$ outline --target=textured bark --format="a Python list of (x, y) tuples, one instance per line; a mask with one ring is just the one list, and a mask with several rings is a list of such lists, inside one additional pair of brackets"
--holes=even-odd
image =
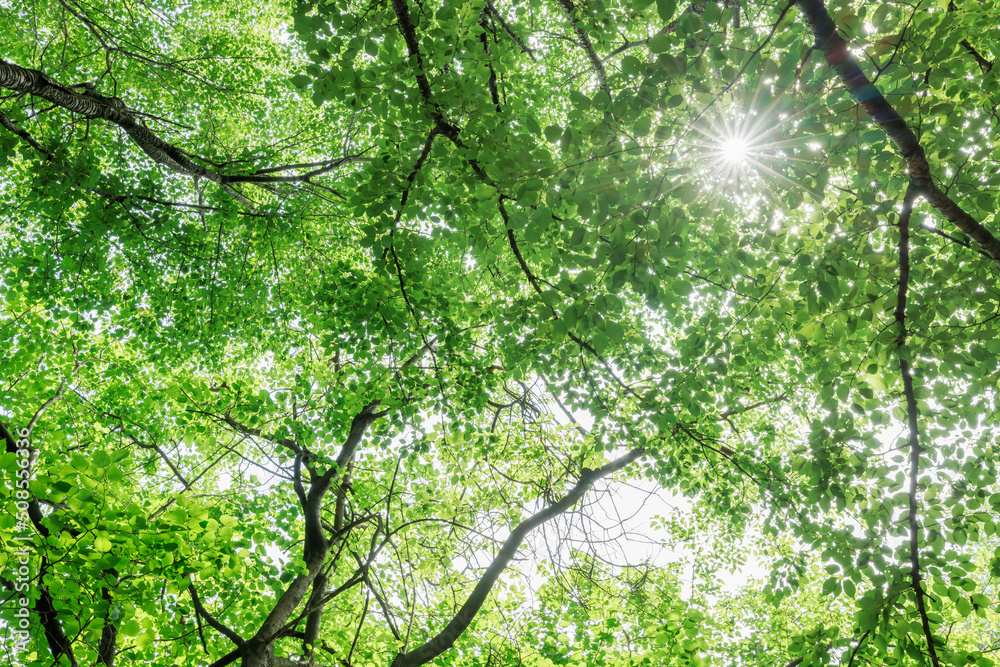
[(598, 55), (588, 34), (577, 17), (576, 7), (572, 0), (559, 0), (560, 5), (571, 24), (578, 43), (585, 52), (597, 76), (600, 88), (612, 99), (612, 93), (608, 85), (607, 76), (603, 63)]
[[(71, 667), (77, 667), (78, 663), (74, 655), (71, 642), (64, 631), (55, 609), (54, 600), (46, 587), (40, 587), (39, 595), (34, 608), (43, 628), (45, 637), (53, 657), (54, 662), (59, 663), (60, 659), (66, 659)], [(43, 558), (41, 564), (38, 580), (42, 580), (47, 573), (48, 567), (48, 560)]]
[(797, 0), (797, 4), (808, 22), (815, 38), (815, 47), (823, 53), (829, 66), (836, 72), (853, 98), (886, 133), (905, 159), (912, 186), (937, 212), (979, 244), (987, 255), (1000, 265), (1000, 240), (953, 201), (935, 185), (925, 153), (914, 133), (877, 88), (862, 71), (856, 58), (851, 54), (847, 42), (839, 33), (822, 0)]
[(324, 603), (323, 599), (326, 594), (328, 586), (328, 579), (322, 572), (313, 580), (311, 593), (307, 604), (308, 614), (306, 622), (305, 636), (303, 640), (304, 650), (311, 653), (318, 640), (322, 620)]
[(28, 69), (0, 60), (0, 87), (42, 98), (58, 106), (91, 119), (102, 120), (112, 123), (123, 129), (142, 151), (155, 161), (181, 173), (202, 177), (221, 184), (224, 177), (190, 160), (181, 150), (161, 139), (146, 127), (135, 120), (120, 99), (79, 93), (54, 81), (39, 70)]
[[(217, 183), (225, 192), (251, 210), (256, 208), (246, 197), (234, 188), (234, 184), (247, 183), (263, 186), (270, 184), (291, 183), (312, 184), (311, 178), (323, 175), (343, 165), (370, 160), (360, 155), (349, 155), (339, 158), (317, 162), (276, 167), (249, 174), (225, 174), (193, 161), (183, 150), (165, 141), (136, 119), (121, 99), (105, 97), (87, 90), (80, 92), (56, 82), (39, 70), (24, 68), (0, 59), (0, 87), (44, 99), (62, 108), (90, 119), (108, 122), (121, 128), (147, 156), (176, 173)], [(53, 155), (0, 112), (0, 125), (16, 135), (51, 160)], [(279, 175), (274, 172), (313, 167), (304, 173), (292, 175)]]
[[(305, 633), (303, 639), (303, 652), (310, 656), (318, 642), (325, 604), (324, 599), (329, 587), (329, 579), (322, 571), (314, 580), (312, 584), (312, 590), (306, 605), (307, 614)], [(350, 481), (350, 477), (353, 466), (353, 458), (342, 473), (342, 478), (337, 492), (333, 530), (333, 539), (331, 547), (344, 539), (342, 532), (344, 527), (346, 506), (346, 496)]]

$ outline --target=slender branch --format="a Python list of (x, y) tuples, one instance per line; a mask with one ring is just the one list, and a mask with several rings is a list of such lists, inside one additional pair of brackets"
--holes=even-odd
[(906, 351), (906, 309), (910, 272), (909, 248), (910, 220), (917, 189), (911, 185), (906, 192), (899, 218), (899, 240), (898, 245), (900, 274), (896, 308), (894, 313), (897, 329), (898, 361), (904, 388), (909, 432), (908, 445), (910, 453), (910, 475), (908, 497), (909, 546), (911, 567), (911, 583), (933, 667), (940, 667), (925, 601), (926, 594), (922, 584), (919, 551), (920, 528), (918, 518), (918, 483), (920, 455), (923, 450), (919, 441), (918, 406), (913, 385), (912, 374)]
[(847, 667), (852, 667), (856, 656), (864, 644), (871, 632), (871, 630), (866, 630), (862, 635), (857, 641), (851, 652), (847, 665)]
[(196, 589), (192, 582), (188, 587), (196, 613), (202, 618), (214, 629), (232, 641), (237, 647), (241, 648), (247, 643), (241, 636), (217, 619), (202, 605)]
[(950, 241), (980, 254), (989, 259), (991, 259), (989, 255), (978, 247), (972, 245), (966, 241), (964, 241), (927, 223), (921, 223), (920, 227), (925, 230), (930, 232)]
[(365, 603), (357, 626), (347, 658), (347, 665), (351, 664), (351, 660), (359, 639), (367, 614), (370, 602), (370, 595), (366, 592)]
[(45, 156), (47, 159), (52, 160), (54, 157), (53, 153), (44, 148), (26, 131), (16, 125), (4, 114), (0, 111), (0, 124), (9, 131), (18, 136), (38, 152)]
[(415, 308), (412, 303), (407, 292), (403, 269), (395, 248), (395, 238), (396, 230), (401, 219), (413, 185), (417, 175), (429, 156), (436, 136), (441, 132), (437, 126), (430, 131), (419, 156), (407, 177), (407, 182), (400, 199), (400, 203), (395, 215), (392, 227), (389, 234), (390, 238), (389, 251), (392, 257), (403, 299), (415, 321), (419, 324), (419, 318)]
[(981, 55), (967, 40), (964, 39), (959, 43), (974, 57), (984, 74), (992, 71), (993, 63)]
[(49, 407), (63, 396), (66, 383), (62, 382), (55, 394), (44, 402), (36, 411), (30, 420), (26, 428), (29, 437), (35, 426), (42, 415)]
[[(968, 51), (974, 58), (984, 74), (989, 73), (992, 69), (993, 63), (981, 55), (971, 44), (966, 38), (960, 41), (960, 45)], [(948, 12), (954, 12), (958, 11), (958, 8), (952, 0), (947, 9)]]
[(264, 174), (293, 168), (297, 166), (311, 166), (309, 165), (293, 165), (263, 170), (247, 175), (228, 175), (223, 178), (226, 183), (247, 183), (256, 184), (279, 183), (292, 183), (307, 182), (313, 177), (327, 173), (343, 165), (361, 161), (368, 161), (370, 158), (365, 158), (361, 155), (354, 155), (327, 161), (317, 168), (300, 175), (284, 176), (270, 176)]
[(731, 408), (727, 409), (720, 414), (720, 418), (727, 418), (739, 414), (749, 412), (759, 407), (788, 400), (787, 394), (782, 394), (773, 398), (765, 399), (753, 404), (736, 408)]
[(488, 81), (488, 87), (494, 107), (499, 114), (502, 110), (501, 104), (497, 85), (497, 78), (490, 51), (487, 28), (488, 26), (484, 13), (479, 24), (485, 29), (480, 38), (490, 71), (490, 75)]
[(299, 163), (286, 165), (275, 167), (260, 169), (249, 176), (258, 176), (266, 174), (296, 169), (311, 168), (324, 168), (343, 164), (351, 162), (370, 162), (371, 158), (367, 158), (360, 155), (350, 156), (346, 155), (340, 158), (307, 163)]
[(176, 466), (169, 458), (165, 452), (159, 446), (154, 444), (150, 445), (145, 445), (138, 441), (138, 439), (132, 438), (133, 442), (138, 446), (145, 449), (154, 449), (160, 457), (164, 461), (184, 487), (186, 489), (190, 489), (191, 485)]
[(384, 598), (375, 587), (371, 580), (369, 573), (370, 563), (365, 565), (357, 554), (353, 554), (358, 563), (363, 580), (369, 593), (375, 598), (382, 610), (383, 615), (388, 625), (390, 630), (397, 641), (403, 641), (392, 615), (392, 612)]
[(494, 17), (504, 30), (525, 54), (529, 56), (533, 62), (538, 62), (534, 54), (534, 49), (529, 48), (512, 29), (495, 7), (492, 0), (486, 0), (486, 7), (490, 14)]
[(270, 435), (264, 434), (261, 430), (247, 426), (236, 420), (228, 413), (220, 417), (213, 415), (209, 415), (216, 419), (223, 421), (239, 433), (246, 436), (259, 437), (284, 447), (290, 450), (297, 455), (304, 454), (303, 450), (292, 439), (280, 438)]

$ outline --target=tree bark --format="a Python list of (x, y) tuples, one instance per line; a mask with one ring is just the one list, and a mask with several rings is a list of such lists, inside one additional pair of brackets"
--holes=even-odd
[(106, 98), (90, 94), (81, 94), (52, 80), (41, 71), (21, 67), (0, 59), (0, 87), (39, 97), (67, 110), (92, 119), (103, 120), (114, 124), (123, 129), (142, 151), (155, 161), (183, 174), (202, 177), (217, 183), (224, 182), (221, 175), (193, 162), (178, 148), (162, 140), (146, 127), (135, 120), (119, 98)]

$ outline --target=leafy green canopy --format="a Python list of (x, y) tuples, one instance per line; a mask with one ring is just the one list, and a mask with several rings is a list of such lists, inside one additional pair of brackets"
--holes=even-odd
[[(993, 3), (737, 2), (650, 0), (280, 3), (43, 0), (1, 4), (0, 117), (0, 394), (10, 498), (1, 522), (6, 641), (15, 664), (58, 664), (629, 665), (990, 665), (997, 646), (997, 577), (998, 247), (997, 22)], [(633, 483), (690, 506), (648, 527), (653, 540), (678, 547), (678, 562), (636, 556), (625, 519), (617, 533), (606, 517), (633, 512), (638, 493), (608, 504)], [(719, 590), (718, 576), (750, 555), (768, 575), (737, 593)], [(17, 537), (30, 541), (30, 586), (18, 589)], [(19, 456), (17, 439), (30, 431), (30, 458)], [(12, 610), (32, 610), (26, 636)]]

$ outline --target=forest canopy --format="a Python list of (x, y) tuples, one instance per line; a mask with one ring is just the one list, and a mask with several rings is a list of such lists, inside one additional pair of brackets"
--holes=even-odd
[(366, 0), (352, 1), (0, 0), (0, 418), (5, 498), (0, 518), (3, 657), (11, 665), (469, 666), (810, 665), (994, 665), (1000, 645), (998, 430), (1000, 123), (1000, 7), (975, 1), (745, 0)]

